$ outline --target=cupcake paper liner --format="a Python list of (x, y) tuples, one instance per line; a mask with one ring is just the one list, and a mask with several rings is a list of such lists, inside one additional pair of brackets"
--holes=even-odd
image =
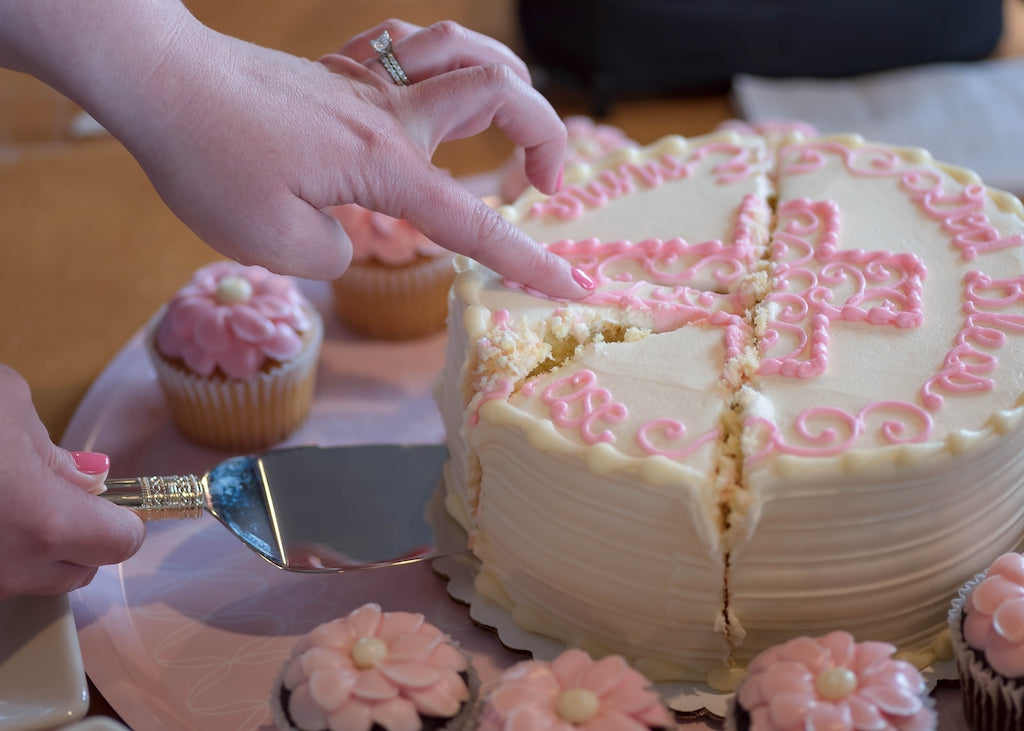
[(964, 605), (972, 589), (984, 578), (984, 574), (979, 574), (966, 584), (953, 601), (948, 617), (951, 640), (959, 674), (964, 712), (969, 727), (974, 731), (1020, 731), (1024, 726), (1024, 687), (1018, 687), (1010, 680), (999, 675), (967, 644), (962, 627)]
[(308, 416), (315, 389), (317, 366), (323, 338), (323, 323), (318, 313), (311, 307), (306, 310), (311, 323), (311, 329), (304, 334), (305, 346), (296, 358), (244, 381), (220, 376), (204, 376), (189, 372), (182, 366), (166, 359), (155, 348), (155, 331), (162, 315), (162, 310), (150, 321), (145, 338), (148, 351), (175, 425), (186, 438), (200, 445), (222, 450), (251, 451), (267, 448), (286, 439)]
[(371, 261), (353, 263), (343, 276), (332, 282), (335, 306), (339, 319), (352, 330), (368, 338), (399, 340), (418, 338), (438, 332), (445, 328), (447, 313), (447, 295), (455, 275), (452, 256), (445, 255), (438, 257), (420, 257), (416, 262), (403, 266), (391, 266)]

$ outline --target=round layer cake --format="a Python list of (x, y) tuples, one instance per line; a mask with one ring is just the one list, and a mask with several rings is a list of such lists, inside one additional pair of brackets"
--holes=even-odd
[(549, 198), (531, 189), (502, 211), (507, 218), (589, 275), (599, 287), (582, 302), (555, 302), (464, 258), (450, 297), (448, 362), (437, 391), (452, 457), (446, 471), (447, 509), (464, 526), (481, 565), (475, 584), (480, 594), (503, 604), (520, 625), (598, 654), (621, 653), (653, 679), (700, 680), (724, 687), (758, 653), (795, 636), (847, 630), (859, 641), (887, 641), (921, 667), (949, 643), (943, 632), (948, 605), (960, 586), (999, 555), (1020, 546), (1024, 532), (1024, 208), (1015, 196), (987, 189), (973, 173), (935, 162), (927, 152), (868, 143), (856, 136), (767, 138), (728, 131), (689, 140), (671, 136), (645, 148), (619, 150), (595, 163), (570, 166), (563, 189)]

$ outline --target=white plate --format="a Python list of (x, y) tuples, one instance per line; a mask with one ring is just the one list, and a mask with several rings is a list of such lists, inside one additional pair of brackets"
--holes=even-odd
[(86, 713), (88, 705), (88, 689), (73, 618), (67, 596), (62, 595), (53, 597), (14, 597), (0, 602), (0, 731), (25, 731), (51, 728), (80, 718)]

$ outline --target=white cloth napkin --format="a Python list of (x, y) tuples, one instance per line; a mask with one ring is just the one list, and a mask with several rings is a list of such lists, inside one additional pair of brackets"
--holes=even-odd
[(844, 79), (820, 79), (800, 78), (778, 79), (741, 75), (733, 80), (734, 101), (740, 114), (749, 121), (800, 120), (814, 125), (821, 133), (855, 132), (873, 141), (927, 148), (937, 160), (975, 170), (989, 186), (1024, 195), (1024, 57), (963, 63), (934, 64)]

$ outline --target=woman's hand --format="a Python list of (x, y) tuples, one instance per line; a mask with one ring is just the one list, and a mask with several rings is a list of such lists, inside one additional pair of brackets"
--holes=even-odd
[[(178, 0), (143, 0), (127, 3), (104, 0), (10, 0), (0, 6), (0, 63), (34, 74), (78, 102), (131, 151), (169, 207), (209, 245), (240, 262), (262, 264), (278, 272), (323, 279), (338, 277), (351, 261), (351, 245), (340, 225), (322, 209), (349, 202), (411, 222), (437, 243), (477, 259), (508, 277), (560, 298), (585, 296), (586, 278), (522, 233), (430, 161), (439, 142), (473, 135), (495, 124), (524, 149), (528, 178), (546, 193), (559, 187), (566, 132), (557, 114), (531, 85), (525, 65), (502, 44), (448, 21), (425, 28), (394, 20), (359, 35), (317, 63), (226, 36), (199, 23)], [(369, 42), (387, 27), (394, 40), (394, 53), (413, 83), (399, 87), (385, 71)]]
[(58, 594), (87, 585), (100, 565), (119, 563), (134, 554), (143, 543), (144, 523), (131, 511), (94, 496), (102, 490), (109, 462), (102, 454), (69, 452), (54, 445), (35, 411), (26, 382), (12, 369), (0, 364), (0, 556), (0, 599), (17, 594)]

